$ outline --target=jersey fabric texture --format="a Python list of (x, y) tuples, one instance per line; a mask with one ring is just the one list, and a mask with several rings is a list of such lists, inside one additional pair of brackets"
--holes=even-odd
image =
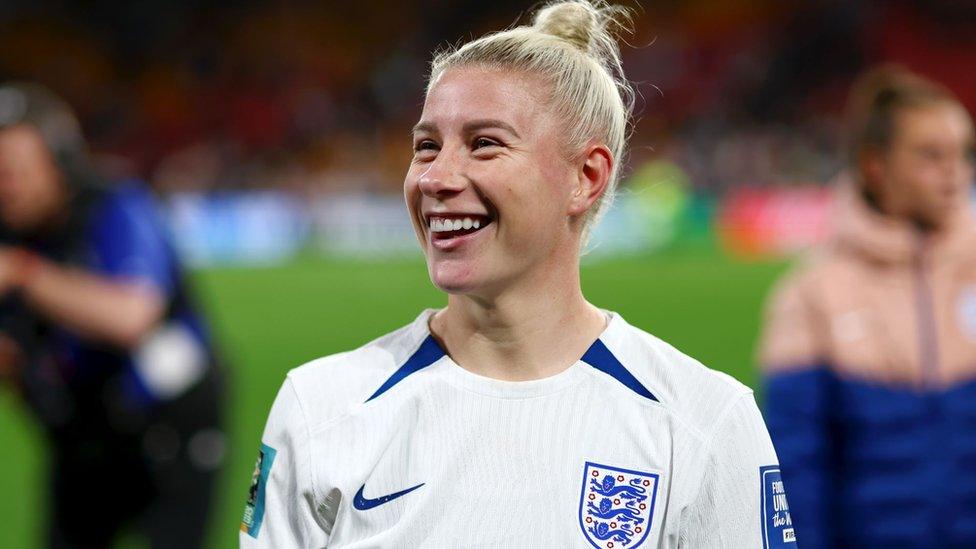
[(269, 417), (240, 536), (241, 547), (617, 547), (794, 547), (774, 449), (750, 390), (725, 374), (714, 372), (610, 312), (607, 329), (579, 361), (554, 377), (524, 382), (509, 382), (477, 376), (456, 364), (431, 335), (427, 324), (433, 311), (426, 311), (408, 326), (356, 350), (316, 360), (290, 372), (274, 404)]
[(770, 300), (760, 354), (765, 370), (765, 415), (781, 461), (799, 537), (804, 547), (976, 547), (976, 222), (970, 209), (962, 210), (939, 235), (925, 237), (911, 226), (883, 217), (874, 211), (849, 182), (840, 182), (837, 227), (832, 238), (778, 284)]

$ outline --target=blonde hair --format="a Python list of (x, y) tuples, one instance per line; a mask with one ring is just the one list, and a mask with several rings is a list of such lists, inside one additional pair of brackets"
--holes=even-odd
[(589, 229), (606, 210), (612, 201), (618, 181), (628, 135), (628, 125), (634, 101), (634, 91), (625, 78), (615, 35), (620, 30), (625, 29), (631, 15), (625, 7), (610, 5), (602, 0), (566, 0), (552, 2), (537, 12), (531, 26), (520, 26), (487, 35), (456, 48), (436, 54), (433, 60), (427, 93), (442, 73), (451, 68), (472, 66), (521, 71), (541, 76), (551, 87), (549, 98), (550, 105), (566, 126), (570, 150), (577, 155), (594, 139), (606, 145), (612, 154), (614, 162), (606, 190), (585, 216), (584, 241)]

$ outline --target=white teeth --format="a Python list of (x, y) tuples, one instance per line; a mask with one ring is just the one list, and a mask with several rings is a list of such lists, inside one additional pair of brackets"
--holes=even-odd
[(478, 229), (482, 226), (480, 220), (468, 218), (458, 219), (448, 219), (434, 218), (429, 221), (429, 230), (432, 232), (444, 232), (473, 229)]

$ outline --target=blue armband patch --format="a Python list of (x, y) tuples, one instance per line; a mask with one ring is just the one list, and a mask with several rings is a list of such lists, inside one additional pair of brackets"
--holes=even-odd
[(266, 484), (269, 477), (271, 468), (276, 454), (276, 450), (262, 443), (259, 451), (259, 455), (254, 470), (240, 529), (252, 537), (257, 538), (262, 524), (265, 507)]
[(761, 509), (761, 524), (764, 549), (797, 548), (796, 539), (779, 465), (760, 466), (761, 493), (760, 497)]

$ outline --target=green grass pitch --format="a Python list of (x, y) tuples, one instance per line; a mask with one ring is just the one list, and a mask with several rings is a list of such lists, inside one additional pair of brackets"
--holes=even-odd
[[(224, 548), (237, 547), (238, 527), (264, 421), (286, 371), (315, 357), (351, 349), (411, 321), (422, 308), (443, 306), (447, 299), (429, 283), (424, 265), (418, 261), (371, 263), (303, 259), (282, 266), (263, 268), (226, 268), (201, 271), (195, 277), (197, 292), (205, 306), (230, 371), (232, 385), (228, 408), (229, 456), (220, 484), (220, 497), (211, 530), (209, 547)], [(611, 261), (584, 266), (583, 287), (589, 300), (601, 307), (619, 312), (631, 323), (662, 338), (711, 367), (725, 371), (753, 387), (756, 381), (753, 353), (764, 296), (773, 280), (785, 268), (783, 263), (741, 263), (712, 251), (680, 251), (653, 257)], [(21, 548), (42, 547), (46, 497), (44, 444), (41, 434), (10, 392), (0, 388), (0, 436), (4, 446), (0, 459), (0, 513), (0, 547)], [(130, 540), (122, 546), (139, 547)]]

